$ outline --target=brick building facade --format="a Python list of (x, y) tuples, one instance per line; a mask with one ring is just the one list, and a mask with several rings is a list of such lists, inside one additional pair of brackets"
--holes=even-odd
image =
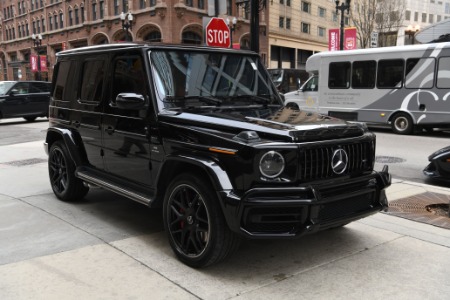
[[(51, 80), (56, 53), (64, 49), (68, 49), (91, 45), (119, 42), (126, 40), (169, 43), (204, 44), (203, 23), (203, 18), (208, 17), (208, 0), (68, 0), (0, 0), (1, 27), (0, 34), (0, 80)], [(226, 0), (227, 13), (219, 16), (226, 19), (236, 17), (237, 21), (233, 35), (233, 43), (239, 43), (242, 48), (248, 47), (250, 39), (249, 15), (244, 6), (235, 6), (235, 0)], [(260, 12), (260, 54), (266, 64), (267, 43), (265, 18), (268, 12), (268, 6)], [(32, 72), (30, 65), (30, 57), (37, 54), (46, 57), (47, 72)], [(122, 22), (120, 16), (122, 12), (129, 12), (133, 15), (132, 28), (128, 31), (123, 29)], [(42, 37), (40, 46), (35, 42), (40, 33)], [(36, 40), (31, 39), (34, 33)]]

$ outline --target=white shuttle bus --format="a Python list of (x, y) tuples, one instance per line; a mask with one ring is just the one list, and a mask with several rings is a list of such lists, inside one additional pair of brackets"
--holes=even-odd
[(306, 70), (314, 74), (297, 92), (286, 94), (286, 105), (297, 106), (301, 109), (311, 110), (344, 119), (373, 123), (391, 124), (393, 131), (400, 134), (409, 134), (413, 132), (415, 127), (427, 129), (450, 127), (450, 43), (430, 44), (364, 49), (345, 51), (323, 52), (312, 55), (307, 61)]

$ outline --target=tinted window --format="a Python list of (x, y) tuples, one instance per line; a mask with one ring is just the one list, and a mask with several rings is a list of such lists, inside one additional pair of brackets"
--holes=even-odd
[(446, 89), (450, 88), (450, 57), (441, 57), (439, 60), (438, 70), (437, 87), (440, 88), (446, 88)]
[(39, 82), (32, 82), (30, 88), (30, 93), (40, 93), (49, 92), (50, 90), (50, 84)]
[(102, 60), (87, 60), (83, 63), (82, 74), (82, 83), (80, 93), (80, 98), (82, 101), (95, 102), (100, 102), (102, 94), (104, 77), (104, 68), (105, 62)]
[(378, 88), (401, 88), (403, 83), (403, 79), (404, 61), (402, 60), (380, 60), (378, 64), (377, 84)]
[(53, 96), (54, 100), (63, 100), (63, 98), (66, 86), (66, 80), (69, 76), (69, 72), (71, 63), (70, 61), (64, 61), (59, 63), (58, 63), (55, 71), (55, 75), (56, 80), (54, 81), (55, 85)]
[(21, 82), (19, 82), (12, 88), (10, 92), (14, 92), (16, 94), (28, 94), (29, 92), (29, 83)]
[(434, 58), (416, 58), (412, 59), (408, 59), (406, 62), (405, 75), (405, 88), (432, 88), (434, 80), (435, 60)]
[(367, 88), (374, 88), (375, 86), (376, 65), (376, 61), (357, 61), (353, 63), (352, 76), (352, 88), (358, 88), (362, 89)]
[(350, 70), (351, 66), (350, 62), (340, 62), (336, 63), (330, 63), (329, 68), (329, 80), (328, 84), (330, 89), (337, 88), (349, 88), (350, 84)]

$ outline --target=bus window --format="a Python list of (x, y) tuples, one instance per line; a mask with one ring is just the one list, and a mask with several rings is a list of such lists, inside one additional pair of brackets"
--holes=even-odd
[(403, 79), (404, 61), (399, 59), (400, 60), (380, 60), (378, 64), (377, 85), (378, 88), (401, 88), (403, 83)]
[(375, 87), (376, 61), (354, 61), (352, 68), (352, 88), (367, 89)]
[(418, 88), (432, 88), (434, 80), (435, 58), (412, 58), (406, 60), (405, 79), (405, 87), (417, 89)]
[(437, 87), (446, 89), (450, 88), (450, 57), (441, 57), (439, 60), (438, 70)]
[(351, 66), (350, 62), (338, 62), (334, 63), (330, 63), (329, 68), (329, 80), (328, 84), (330, 89), (336, 89), (349, 88), (350, 84), (350, 70)]

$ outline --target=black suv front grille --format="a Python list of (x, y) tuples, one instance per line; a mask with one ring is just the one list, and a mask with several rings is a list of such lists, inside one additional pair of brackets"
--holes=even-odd
[(374, 154), (374, 145), (370, 142), (366, 142), (362, 143), (355, 143), (338, 146), (334, 146), (315, 148), (309, 148), (301, 150), (300, 155), (300, 170), (301, 180), (306, 181), (324, 179), (339, 176), (332, 171), (332, 158), (334, 151), (340, 148), (346, 151), (348, 158), (348, 162), (346, 170), (341, 175), (347, 175), (356, 172), (360, 172), (368, 170), (372, 166)]

